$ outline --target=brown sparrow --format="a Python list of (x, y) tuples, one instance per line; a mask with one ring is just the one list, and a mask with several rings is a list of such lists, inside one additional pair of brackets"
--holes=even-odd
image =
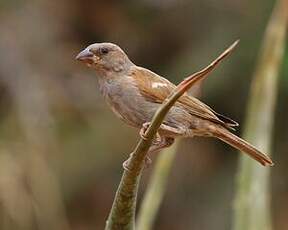
[[(129, 125), (142, 130), (146, 129), (156, 111), (162, 103), (176, 87), (173, 83), (149, 70), (135, 65), (120, 47), (111, 43), (96, 43), (87, 47), (77, 55), (76, 59), (84, 63), (95, 70), (99, 80), (100, 90), (106, 101), (116, 115)], [(265, 166), (272, 166), (273, 162), (268, 156), (262, 153), (246, 141), (229, 132), (238, 124), (231, 119), (216, 112), (199, 100), (184, 93), (169, 111), (158, 131), (158, 138), (150, 148), (148, 152), (153, 152), (172, 145), (176, 137), (189, 137), (198, 136), (215, 137), (244, 152)]]

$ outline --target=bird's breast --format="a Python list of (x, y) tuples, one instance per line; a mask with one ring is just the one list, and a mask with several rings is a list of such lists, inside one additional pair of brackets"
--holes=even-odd
[(146, 120), (143, 115), (144, 115), (141, 109), (141, 101), (139, 101), (140, 96), (136, 89), (134, 89), (130, 82), (125, 82), (117, 80), (110, 80), (101, 81), (100, 79), (99, 84), (101, 93), (107, 103), (112, 110), (116, 115), (116, 116), (122, 120), (126, 123), (134, 127), (141, 127)]

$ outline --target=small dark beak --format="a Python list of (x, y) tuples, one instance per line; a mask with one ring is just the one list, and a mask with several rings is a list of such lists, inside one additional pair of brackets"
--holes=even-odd
[(79, 61), (88, 62), (89, 64), (92, 60), (93, 61), (94, 54), (87, 49), (85, 49), (79, 53), (76, 57), (75, 59)]

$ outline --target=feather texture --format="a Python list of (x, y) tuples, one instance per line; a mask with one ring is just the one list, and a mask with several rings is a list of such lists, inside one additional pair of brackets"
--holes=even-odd
[[(173, 83), (147, 69), (137, 66), (133, 66), (130, 70), (129, 75), (133, 78), (135, 83), (141, 94), (146, 100), (151, 102), (156, 103), (162, 104), (163, 102), (171, 93), (176, 87)], [(174, 105), (185, 109), (190, 114), (206, 120), (208, 120), (221, 125), (227, 128), (233, 128), (234, 126), (238, 126), (238, 123), (227, 117), (223, 115), (217, 113), (208, 106), (196, 98), (192, 97), (185, 93)]]

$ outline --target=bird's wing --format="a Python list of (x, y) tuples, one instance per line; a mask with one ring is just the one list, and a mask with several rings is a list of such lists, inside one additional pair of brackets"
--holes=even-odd
[(166, 79), (154, 73), (147, 69), (139, 67), (135, 67), (131, 68), (131, 72), (130, 74), (134, 81), (141, 94), (145, 97), (145, 99), (154, 103), (163, 103), (163, 102), (170, 94), (176, 87), (175, 85)]
[[(135, 66), (136, 67), (131, 68), (130, 76), (133, 78), (134, 82), (142, 95), (147, 100), (156, 103), (162, 104), (163, 102), (171, 93), (176, 87), (175, 85), (166, 79), (154, 73), (147, 69)], [(196, 98), (192, 97), (185, 93), (184, 95), (179, 98), (179, 100), (174, 105), (183, 107), (191, 114), (216, 123), (220, 124), (228, 128), (230, 128), (238, 125), (236, 122), (229, 118), (219, 114), (214, 111), (208, 106)]]

